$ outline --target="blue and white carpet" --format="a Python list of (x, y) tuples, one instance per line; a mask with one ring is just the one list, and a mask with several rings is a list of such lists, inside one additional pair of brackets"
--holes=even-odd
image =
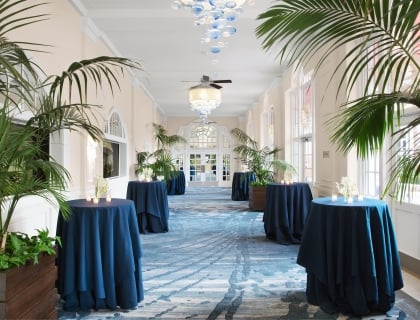
[[(283, 246), (266, 239), (262, 219), (262, 213), (249, 211), (247, 201), (230, 201), (231, 189), (214, 187), (189, 187), (185, 195), (169, 196), (170, 217), (168, 233), (141, 235), (143, 250), (143, 281), (145, 292), (145, 298), (135, 310), (95, 310), (85, 313), (64, 312), (59, 306), (59, 320), (72, 319), (98, 320), (149, 319), (250, 319), (293, 319), (297, 320), (314, 319), (335, 319), (339, 320), (360, 319), (344, 315), (329, 315), (318, 308), (307, 303), (305, 294), (306, 280), (305, 269), (296, 264), (298, 245)], [(407, 320), (420, 319), (420, 303), (399, 290), (397, 294), (395, 307), (385, 315), (372, 315), (362, 319), (367, 320), (373, 319), (378, 320), (392, 319)]]

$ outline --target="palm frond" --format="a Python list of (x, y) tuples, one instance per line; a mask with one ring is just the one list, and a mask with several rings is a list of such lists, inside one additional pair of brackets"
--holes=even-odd
[[(390, 75), (397, 70), (402, 70), (412, 67), (420, 71), (420, 67), (415, 58), (414, 52), (418, 49), (419, 36), (419, 26), (416, 22), (417, 15), (420, 9), (419, 1), (404, 0), (396, 1), (390, 7), (388, 1), (354, 0), (347, 1), (335, 0), (326, 0), (322, 1), (314, 0), (285, 0), (259, 15), (258, 19), (265, 20), (256, 29), (257, 36), (263, 39), (262, 46), (267, 50), (274, 48), (279, 48), (279, 59), (291, 65), (297, 62), (308, 61), (321, 53), (321, 57), (318, 61), (317, 69), (340, 47), (346, 44), (351, 44), (353, 49), (339, 62), (335, 72), (339, 71), (343, 65), (345, 70), (341, 77), (344, 86), (344, 79), (348, 78), (351, 85), (345, 88), (351, 90), (355, 82), (361, 75), (363, 68), (356, 68), (361, 64), (372, 63), (378, 72), (378, 76), (370, 79), (374, 87), (379, 87), (384, 84), (385, 80), (391, 80)], [(399, 90), (403, 84), (403, 78), (395, 77), (391, 86), (395, 90)], [(384, 57), (377, 61), (378, 52)]]
[(409, 98), (405, 95), (397, 94), (376, 94), (363, 97), (352, 102), (350, 106), (345, 105), (339, 110), (339, 114), (329, 120), (328, 123), (334, 132), (331, 137), (332, 141), (338, 144), (338, 149), (346, 153), (355, 147), (359, 157), (364, 158), (382, 149), (386, 136), (389, 131), (393, 131), (396, 126), (395, 122), (398, 121), (398, 115), (404, 112), (405, 104), (415, 102), (414, 97)]
[[(88, 84), (93, 83), (97, 90), (107, 84), (113, 94), (115, 85), (119, 88), (118, 75), (124, 75), (124, 68), (142, 70), (139, 63), (127, 58), (104, 56), (94, 58), (72, 63), (61, 75), (49, 76), (44, 82), (43, 87), (49, 87), (49, 96), (56, 101), (66, 100), (72, 103), (72, 91), (75, 86), (78, 93), (77, 101), (80, 103), (85, 103), (87, 98)], [(63, 96), (64, 92), (68, 96)]]
[(2, 37), (6, 34), (10, 32), (47, 19), (49, 14), (37, 14), (35, 15), (27, 13), (38, 7), (45, 5), (47, 3), (38, 3), (30, 4), (35, 1), (31, 0), (2, 0), (0, 3), (0, 15), (3, 17), (0, 21), (0, 37)]

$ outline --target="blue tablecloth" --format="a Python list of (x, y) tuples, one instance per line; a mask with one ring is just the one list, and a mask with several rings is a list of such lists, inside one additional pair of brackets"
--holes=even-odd
[(185, 194), (185, 190), (186, 184), (185, 179), (185, 175), (183, 171), (178, 171), (175, 176), (170, 179), (167, 183), (167, 191), (168, 195), (180, 195)]
[(403, 288), (403, 283), (397, 246), (389, 208), (385, 202), (373, 199), (367, 199), (347, 205), (341, 197), (333, 203), (330, 198), (319, 198), (312, 201), (312, 208), (305, 227), (302, 243), (298, 254), (297, 263), (306, 268), (308, 280), (307, 285), (307, 298), (309, 303), (320, 306), (323, 310), (329, 313), (343, 312), (361, 316), (376, 311), (385, 312), (391, 309), (395, 300), (394, 291)]
[(166, 182), (160, 181), (144, 182), (138, 181), (130, 181), (128, 184), (126, 198), (134, 201), (135, 208), (137, 213), (139, 229), (141, 233), (149, 233), (147, 232), (157, 233), (168, 232), (169, 228), (168, 227), (169, 211)]
[(83, 199), (69, 201), (72, 213), (70, 219), (66, 221), (59, 215), (57, 226), (57, 234), (62, 240), (62, 247), (58, 249), (57, 257), (58, 273), (57, 285), (59, 294), (64, 301), (64, 310), (71, 311), (107, 308), (114, 310), (119, 306), (124, 309), (135, 308), (144, 297), (141, 268), (141, 243), (133, 201), (122, 199), (112, 199), (111, 203), (101, 199), (98, 205)]
[(289, 184), (271, 183), (267, 186), (266, 195), (266, 200), (263, 219), (264, 223), (264, 227), (267, 238), (275, 241), (281, 244), (297, 244), (301, 242), (304, 226), (311, 207), (312, 195), (310, 187), (307, 183), (295, 183)]
[(232, 183), (232, 187), (231, 200), (236, 201), (244, 201), (249, 200), (249, 194), (248, 187), (251, 181), (255, 181), (255, 174), (254, 174), (250, 172), (234, 172)]

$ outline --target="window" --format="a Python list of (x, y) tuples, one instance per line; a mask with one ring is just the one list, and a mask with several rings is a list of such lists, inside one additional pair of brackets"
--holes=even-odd
[(119, 176), (119, 172), (120, 166), (119, 162), (120, 160), (120, 148), (119, 144), (111, 141), (104, 141), (103, 144), (103, 177), (106, 178), (115, 177)]
[(178, 171), (184, 171), (184, 155), (182, 154), (178, 154), (174, 157), (175, 165)]
[(192, 127), (191, 131), (190, 140), (189, 140), (191, 148), (216, 148), (217, 144), (217, 134), (215, 126), (210, 125), (206, 124), (200, 124)]
[[(32, 137), (32, 141), (35, 145), (35, 143), (39, 144), (39, 149), (40, 151), (39, 156), (37, 159), (44, 161), (49, 161), (50, 151), (50, 137), (49, 135), (38, 137), (36, 135), (37, 130), (34, 128), (31, 133), (34, 132), (28, 137)], [(12, 123), (11, 130), (19, 134), (25, 130), (25, 128), (23, 124), (14, 122), (16, 123)], [(35, 171), (35, 169), (32, 169), (32, 175), (46, 182), (47, 178), (44, 173), (40, 170)], [(39, 142), (40, 137), (41, 138), (41, 139)]]
[(299, 86), (291, 91), (289, 96), (291, 108), (292, 125), (291, 129), (292, 145), (292, 163), (298, 171), (298, 181), (313, 182), (313, 146), (312, 142), (313, 122), (313, 94), (312, 73), (308, 74), (299, 76)]
[(114, 111), (110, 115), (110, 116), (105, 125), (105, 139), (103, 143), (103, 177), (106, 178), (118, 177), (127, 174), (126, 162), (127, 154), (127, 146), (124, 128), (118, 113)]
[(366, 160), (362, 162), (362, 169), (361, 186), (359, 186), (359, 189), (363, 195), (374, 197), (379, 197), (381, 192), (380, 187), (380, 172), (382, 171), (380, 167), (380, 160), (381, 158), (378, 152), (374, 154), (369, 156)]
[[(418, 147), (419, 142), (418, 140), (420, 136), (420, 125), (418, 125), (410, 130), (402, 139), (398, 141), (398, 145), (395, 146), (397, 149), (399, 157), (405, 155), (405, 156), (414, 154), (416, 149), (416, 142)], [(406, 202), (414, 204), (420, 204), (420, 180), (416, 183), (408, 186), (408, 191), (404, 200)], [(414, 118), (408, 116), (402, 118), (402, 125), (400, 129), (411, 120)], [(415, 115), (415, 106), (407, 109), (408, 111), (412, 111)]]
[(223, 181), (229, 181), (231, 180), (230, 176), (231, 168), (231, 155), (229, 154), (224, 154), (222, 159), (223, 163), (223, 168), (222, 177)]

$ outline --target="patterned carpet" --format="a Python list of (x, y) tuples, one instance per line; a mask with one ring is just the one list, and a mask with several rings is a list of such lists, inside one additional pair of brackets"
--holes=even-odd
[[(360, 319), (339, 314), (333, 315), (326, 314), (316, 306), (308, 305), (305, 295), (306, 277), (305, 270), (295, 263), (299, 247), (297, 245), (283, 246), (266, 239), (262, 219), (262, 213), (248, 211), (248, 202), (230, 200), (231, 188), (205, 187), (189, 187), (185, 195), (169, 196), (170, 217), (169, 224), (171, 230), (167, 233), (141, 235), (143, 250), (143, 280), (145, 292), (145, 298), (135, 310), (93, 310), (88, 313), (73, 313), (62, 311), (59, 304), (59, 320), (70, 319), (102, 320), (109, 319), (210, 319), (294, 319), (298, 320), (313, 319)], [(396, 305), (387, 315), (373, 315), (362, 319), (400, 319), (409, 320), (420, 319), (420, 303), (399, 290)]]

